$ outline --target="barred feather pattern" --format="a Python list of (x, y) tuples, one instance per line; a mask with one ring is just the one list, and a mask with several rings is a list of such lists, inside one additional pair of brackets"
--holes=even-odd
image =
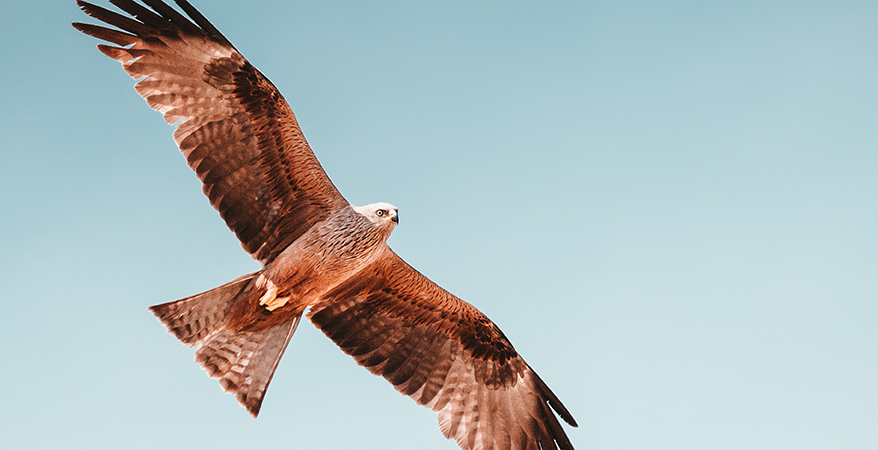
[(132, 15), (133, 19), (80, 0), (77, 4), (89, 15), (119, 29), (74, 22), (74, 27), (85, 33), (117, 45), (98, 45), (100, 51), (121, 63), (127, 74), (138, 80), (134, 89), (171, 124), (176, 124), (174, 139), (190, 166), (202, 181), (204, 193), (242, 243), (245, 250), (265, 265), (311, 227), (348, 204), (326, 175), (307, 143), (289, 106), (274, 85), (247, 61), (212, 25), (185, 2), (177, 1), (192, 17), (194, 23), (158, 0), (148, 0), (149, 9), (130, 0), (111, 0), (115, 5)]
[(309, 312), (309, 319), (344, 351), (375, 375), (383, 376), (401, 393), (438, 412), (439, 427), (445, 437), (453, 439), (465, 450), (486, 450), (573, 449), (553, 410), (574, 427), (574, 419), (556, 397), (516, 352), (497, 326), (474, 307), (444, 290), (409, 266), (388, 248), (383, 257), (323, 297)]
[(257, 276), (259, 272), (249, 274), (206, 292), (175, 301), (152, 306), (149, 308), (174, 336), (187, 346), (195, 346), (202, 345), (205, 340), (219, 332), (226, 323), (227, 315), (237, 298), (251, 285), (251, 281)]
[[(352, 208), (329, 180), (306, 141), (289, 106), (271, 82), (253, 67), (212, 24), (185, 0), (175, 0), (186, 16), (158, 0), (109, 0), (129, 16), (77, 0), (84, 13), (115, 28), (74, 22), (78, 30), (115, 45), (100, 44), (99, 51), (118, 61), (137, 82), (134, 89), (171, 124), (175, 124), (174, 140), (203, 184), (203, 191), (248, 252), (264, 266), (256, 283), (252, 274), (196, 296), (150, 308), (185, 345), (200, 345), (195, 359), (256, 417), (268, 385), (305, 308), (310, 306), (309, 319), (363, 367), (387, 379), (398, 391), (437, 412), (441, 432), (467, 450), (502, 450), (573, 449), (557, 417), (576, 427), (573, 417), (518, 353), (497, 326), (474, 307), (444, 290), (402, 261), (384, 242), (393, 226), (381, 235), (381, 242), (367, 242), (369, 237), (343, 227), (321, 234), (320, 227), (333, 227), (331, 218)], [(306, 238), (342, 234), (350, 241), (341, 246), (367, 250), (350, 261), (332, 260), (322, 270), (313, 270), (340, 245), (338, 241)], [(293, 301), (275, 309), (265, 309), (261, 300), (270, 287), (274, 295), (301, 292)]]
[(248, 331), (223, 330), (211, 338), (196, 352), (195, 359), (211, 377), (218, 378), (223, 390), (235, 395), (237, 400), (255, 417), (259, 414), (265, 393), (277, 366), (301, 318), (301, 314), (288, 321), (260, 331)]
[[(176, 338), (188, 346), (202, 346), (196, 351), (195, 359), (211, 377), (218, 378), (223, 390), (232, 394), (254, 417), (258, 415), (266, 391), (276, 368), (300, 320), (302, 311), (282, 317), (272, 317), (276, 323), (261, 327), (240, 326), (240, 310), (256, 304), (266, 289), (258, 283), (261, 272), (256, 272), (239, 278), (209, 291), (169, 303), (155, 305), (149, 308)], [(272, 314), (261, 308), (262, 319)]]

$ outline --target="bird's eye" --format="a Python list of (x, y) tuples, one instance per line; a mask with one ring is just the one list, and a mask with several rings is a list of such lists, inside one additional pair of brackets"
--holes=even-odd
[(386, 213), (386, 211), (382, 209), (380, 209), (376, 211), (376, 215), (379, 217), (383, 217)]

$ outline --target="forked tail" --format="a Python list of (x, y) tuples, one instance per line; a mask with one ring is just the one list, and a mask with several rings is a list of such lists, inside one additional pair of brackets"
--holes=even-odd
[(184, 344), (188, 346), (194, 346), (203, 345), (206, 340), (212, 337), (223, 329), (227, 321), (227, 314), (238, 297), (246, 291), (252, 290), (252, 282), (260, 273), (256, 272), (241, 277), (223, 285), (202, 293), (175, 301), (148, 307), (167, 328), (169, 332), (175, 336)]
[(156, 305), (149, 308), (175, 337), (188, 346), (202, 346), (196, 351), (195, 358), (211, 377), (218, 378), (224, 391), (234, 394), (238, 400), (254, 417), (258, 415), (265, 393), (277, 366), (301, 318), (301, 314), (269, 327), (256, 330), (249, 328), (229, 327), (231, 319), (229, 313), (236, 302), (257, 300), (264, 291), (255, 284), (259, 271), (242, 277), (206, 292), (172, 302)]

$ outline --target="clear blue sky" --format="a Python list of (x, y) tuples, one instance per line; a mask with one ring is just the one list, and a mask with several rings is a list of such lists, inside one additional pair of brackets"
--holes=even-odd
[[(580, 449), (878, 449), (878, 17), (875, 1), (466, 2), (195, 1), (197, 7), (286, 95), (318, 157), (335, 183), (354, 205), (387, 200), (400, 208), (401, 222), (389, 243), (410, 264), (489, 315), (572, 411), (581, 428), (566, 430)], [(6, 2), (0, 20), (0, 224), (1, 348), (0, 434), (4, 448), (114, 449), (199, 448), (455, 449), (437, 430), (435, 415), (395, 392), (389, 384), (359, 367), (309, 324), (300, 326), (272, 383), (260, 417), (255, 421), (192, 362), (192, 352), (166, 333), (146, 307), (207, 290), (257, 268), (209, 204), (171, 139), (171, 128), (135, 94), (132, 80), (68, 23), (87, 19), (71, 1)]]

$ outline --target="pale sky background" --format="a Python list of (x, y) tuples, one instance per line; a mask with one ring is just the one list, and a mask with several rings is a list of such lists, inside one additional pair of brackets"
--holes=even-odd
[[(401, 221), (389, 243), (410, 264), (489, 315), (574, 414), (581, 427), (565, 429), (578, 450), (629, 449), (878, 449), (878, 1), (730, 2), (675, 1), (473, 2), (208, 1), (194, 3), (284, 93), (326, 172), (354, 205), (388, 201), (400, 207)], [(438, 431), (435, 415), (355, 364), (309, 323), (299, 327), (269, 389), (260, 417), (255, 421), (192, 361), (193, 350), (178, 344), (147, 310), (147, 306), (202, 292), (258, 268), (208, 203), (171, 139), (172, 129), (134, 93), (132, 79), (68, 23), (89, 19), (70, 1), (5, 1), (0, 19), (0, 256), (0, 362), (0, 447), (11, 449), (293, 449), (455, 449)]]

